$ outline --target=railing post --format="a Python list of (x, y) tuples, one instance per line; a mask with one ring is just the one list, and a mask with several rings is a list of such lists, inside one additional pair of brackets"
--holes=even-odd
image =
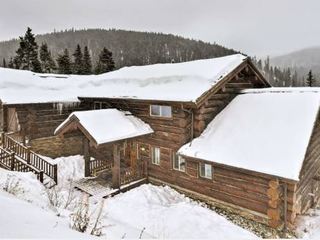
[(58, 183), (58, 173), (57, 164), (53, 165), (54, 176), (54, 180), (57, 185)]
[(39, 174), (39, 180), (42, 184), (43, 182), (43, 171), (40, 171)]
[(13, 171), (15, 170), (15, 153), (13, 153), (15, 152), (11, 153), (10, 157), (11, 161), (10, 170)]
[(31, 154), (30, 147), (27, 147), (27, 153), (26, 160), (28, 164), (30, 164), (31, 156)]
[(1, 134), (1, 145), (4, 149), (5, 148), (4, 144), (5, 138), (5, 134), (3, 131)]

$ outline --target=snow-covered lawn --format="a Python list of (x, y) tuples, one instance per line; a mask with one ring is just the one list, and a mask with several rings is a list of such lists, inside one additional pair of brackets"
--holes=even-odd
[[(168, 187), (157, 186), (146, 184), (129, 191), (105, 200), (101, 219), (103, 237), (111, 239), (132, 238), (157, 238), (182, 238), (253, 239), (257, 238), (254, 234), (235, 225), (213, 211), (190, 199)], [(37, 237), (42, 238), (97, 238), (86, 234), (81, 234), (70, 228), (70, 214), (73, 213), (77, 202), (83, 198), (84, 194), (76, 190), (73, 194), (74, 201), (65, 208), (63, 203), (57, 207), (52, 207), (48, 198), (47, 190), (41, 185), (31, 173), (25, 173), (9, 172), (0, 168), (0, 182), (1, 186), (0, 197), (1, 212), (0, 217), (0, 237), (29, 238)], [(53, 160), (59, 163), (59, 185), (57, 189), (58, 195), (66, 201), (69, 190), (69, 179), (80, 179), (83, 175), (83, 159), (80, 155)], [(95, 198), (89, 198), (89, 204), (93, 222), (102, 201)], [(9, 178), (13, 187), (18, 180), (19, 184), (12, 195), (2, 190), (7, 184)]]

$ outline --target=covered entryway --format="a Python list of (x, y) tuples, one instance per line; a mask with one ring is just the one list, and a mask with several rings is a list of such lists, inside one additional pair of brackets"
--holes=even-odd
[(146, 173), (146, 163), (139, 159), (138, 148), (138, 143), (140, 139), (153, 132), (150, 126), (138, 118), (134, 116), (129, 112), (125, 112), (115, 109), (105, 109), (101, 110), (97, 110), (74, 112), (55, 130), (55, 135), (59, 135), (63, 137), (66, 134), (71, 134), (79, 131), (83, 137), (83, 153), (85, 161), (85, 177), (96, 176), (110, 184), (113, 189), (119, 189), (121, 185), (127, 184), (145, 177)]

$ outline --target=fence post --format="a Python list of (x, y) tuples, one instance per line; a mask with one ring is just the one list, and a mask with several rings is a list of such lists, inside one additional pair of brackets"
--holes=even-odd
[(54, 176), (54, 180), (57, 185), (58, 183), (58, 173), (57, 164), (55, 164), (54, 166), (53, 164)]
[(13, 171), (15, 170), (15, 153), (13, 153), (15, 152), (11, 153), (10, 157), (11, 159), (11, 163), (10, 170)]

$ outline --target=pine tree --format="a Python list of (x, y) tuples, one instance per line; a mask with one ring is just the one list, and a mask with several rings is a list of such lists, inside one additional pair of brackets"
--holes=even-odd
[(58, 56), (57, 60), (58, 66), (58, 72), (62, 74), (71, 74), (72, 72), (71, 67), (71, 63), (68, 50), (66, 49), (65, 49), (63, 54)]
[(3, 58), (2, 65), (3, 68), (6, 68), (7, 66), (5, 58)]
[(112, 57), (112, 52), (107, 49), (108, 48), (103, 48), (103, 49), (99, 55), (99, 58), (95, 69), (95, 73), (98, 74), (104, 73), (107, 72), (112, 71), (115, 69), (115, 65), (114, 61)]
[(39, 52), (40, 58), (42, 71), (47, 73), (51, 73), (56, 69), (56, 65), (51, 55), (51, 53), (48, 49), (48, 47), (46, 43), (42, 43), (41, 47), (40, 48), (40, 54)]
[(73, 55), (74, 59), (73, 64), (73, 73), (75, 74), (79, 74), (79, 75), (83, 74), (83, 57), (80, 45), (78, 44), (75, 51)]
[(315, 79), (312, 73), (312, 70), (310, 70), (307, 75), (306, 81), (306, 85), (309, 87), (313, 87), (315, 84)]
[(14, 61), (12, 57), (11, 57), (8, 64), (8, 68), (10, 68), (14, 69), (15, 68), (14, 63)]
[(12, 61), (12, 65), (17, 69), (25, 69), (26, 67), (26, 63), (25, 52), (26, 46), (25, 41), (23, 37), (19, 37), (20, 41), (19, 43), (19, 47), (16, 52), (16, 55)]
[(18, 50), (16, 51), (16, 55), (14, 59), (14, 63), (16, 68), (21, 69), (30, 70), (36, 72), (41, 72), (41, 66), (40, 62), (38, 58), (38, 46), (35, 40), (34, 34), (32, 34), (32, 29), (28, 27), (24, 37), (20, 37), (20, 41)]
[(87, 46), (85, 46), (83, 56), (83, 74), (89, 75), (87, 74), (92, 74), (92, 63), (90, 54)]

